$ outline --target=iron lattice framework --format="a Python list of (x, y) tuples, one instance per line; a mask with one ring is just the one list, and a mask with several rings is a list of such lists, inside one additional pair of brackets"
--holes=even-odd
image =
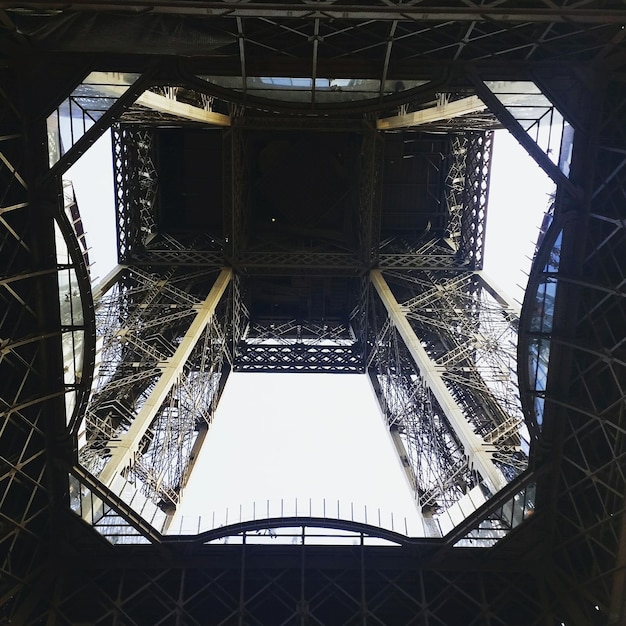
[[(398, 5), (373, 1), (364, 3), (106, 3), (2, 5), (1, 259), (0, 377), (2, 381), (0, 439), (0, 616), (15, 623), (228, 623), (618, 624), (623, 622), (626, 573), (624, 518), (624, 188), (624, 8), (622, 2), (459, 2)], [(411, 539), (352, 522), (314, 519), (275, 520), (182, 538), (166, 534), (172, 505), (178, 501), (229, 369), (368, 371), (422, 512), (428, 539)], [(481, 277), (491, 128), (505, 126), (557, 185), (552, 222), (538, 248), (519, 324), (518, 385), (510, 383), (507, 344), (518, 326), (513, 310)], [(128, 265), (92, 299), (80, 229), (66, 213), (61, 176), (113, 123), (120, 262)], [(359, 546), (321, 547), (306, 539), (309, 527), (345, 530)], [(252, 545), (264, 528), (296, 527), (296, 545)], [(511, 403), (518, 389), (523, 401), (531, 453), (529, 468), (520, 474), (524, 433)], [(213, 186), (208, 191), (192, 168), (197, 153), (220, 155), (208, 168)], [(162, 173), (175, 166), (167, 154), (191, 155), (178, 188)], [(431, 521), (440, 508), (457, 521), (443, 538)], [(98, 358), (94, 337), (97, 321), (106, 340)], [(505, 485), (492, 499), (479, 506), (471, 499)], [(203, 213), (193, 199), (211, 194), (211, 209)], [(329, 186), (315, 185), (312, 163)], [(393, 547), (370, 545), (371, 537), (398, 544)]]
[[(97, 311), (97, 332), (102, 341), (95, 388), (81, 425), (85, 441), (80, 450), (80, 463), (95, 475), (100, 474), (118, 440), (124, 437), (151, 395), (162, 373), (162, 364), (174, 357), (201, 299), (193, 293), (201, 293), (211, 276), (204, 272), (185, 273), (172, 271), (164, 275), (156, 275), (135, 269), (125, 271), (116, 284), (100, 302)], [(142, 454), (134, 458), (127, 477), (134, 484), (138, 478), (147, 497), (164, 506), (175, 506), (187, 477), (189, 459), (197, 439), (202, 437), (210, 425), (224, 381), (232, 362), (232, 344), (229, 338), (230, 328), (221, 327), (219, 319), (230, 319), (230, 315), (223, 314), (213, 317), (200, 336), (183, 369), (137, 445)]]
[[(515, 359), (517, 320), (515, 313), (502, 307), (478, 275), (471, 272), (396, 272), (388, 272), (388, 280), (402, 296), (401, 303), (411, 327), (424, 347), (433, 368), (439, 372), (458, 408), (474, 433), (478, 435), (508, 482), (525, 469), (528, 460), (522, 452), (523, 420), (516, 392)], [(421, 505), (427, 509), (447, 509), (482, 482), (473, 462), (448, 416), (406, 346), (398, 326), (380, 303), (372, 302), (370, 309), (373, 318), (369, 328), (373, 334), (370, 375), (379, 393), (390, 427), (399, 433), (405, 444), (408, 459), (415, 474)], [(488, 480), (481, 486), (486, 494), (495, 488)]]

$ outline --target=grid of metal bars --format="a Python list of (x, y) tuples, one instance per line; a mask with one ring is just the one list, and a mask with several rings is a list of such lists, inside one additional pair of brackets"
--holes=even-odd
[[(44, 356), (55, 333), (42, 335), (37, 293), (50, 287), (42, 276), (49, 270), (39, 250), (50, 246), (52, 230), (41, 226), (41, 204), (29, 209), (25, 153), (34, 150), (22, 133), (35, 128), (34, 120), (22, 118), (11, 86), (29, 79), (3, 69), (2, 118), (2, 296), (6, 313), (2, 318), (2, 336), (9, 338), (2, 351), (3, 380), (12, 393), (2, 395), (0, 510), (2, 517), (2, 615), (26, 624), (57, 618), (60, 622), (201, 623), (211, 610), (225, 622), (248, 619), (263, 623), (271, 610), (285, 623), (310, 617), (327, 624), (340, 606), (343, 618), (398, 623), (418, 619), (427, 624), (445, 624), (460, 619), (469, 624), (619, 623), (623, 617), (624, 559), (624, 437), (622, 333), (623, 327), (624, 170), (623, 82), (611, 82), (611, 70), (623, 64), (623, 8), (620, 3), (557, 4), (542, 0), (529, 7), (513, 0), (497, 3), (421, 3), (411, 7), (373, 2), (355, 4), (333, 3), (317, 16), (306, 4), (216, 6), (206, 1), (183, 9), (223, 19), (225, 29), (244, 37), (237, 45), (236, 75), (250, 75), (273, 55), (287, 68), (316, 64), (321, 76), (325, 67), (339, 67), (345, 75), (356, 75), (383, 53), (383, 77), (396, 78), (419, 58), (422, 70), (441, 77), (441, 63), (480, 61), (493, 72), (507, 73), (495, 57), (527, 67), (544, 61), (580, 64), (579, 90), (602, 101), (572, 114), (599, 143), (589, 152), (582, 143), (573, 165), (573, 181), (593, 178), (576, 218), (568, 227), (568, 259), (559, 276), (562, 306), (577, 305), (553, 342), (563, 367), (563, 386), (553, 385), (546, 394), (547, 445), (551, 436), (564, 443), (547, 486), (538, 484), (538, 511), (534, 519), (506, 540), (507, 551), (466, 559), (444, 548), (437, 566), (412, 553), (406, 561), (385, 567), (365, 548), (351, 565), (339, 564), (336, 551), (332, 569), (307, 559), (326, 557), (301, 551), (293, 564), (272, 567), (263, 554), (263, 565), (251, 571), (252, 552), (230, 550), (231, 560), (221, 559), (220, 568), (173, 566), (152, 552), (106, 554), (83, 526), (62, 518), (75, 533), (47, 523), (55, 518), (48, 493), (63, 494), (63, 482), (55, 482), (45, 457), (64, 458), (51, 442), (58, 442), (49, 415), (59, 412), (60, 387), (56, 390)], [(8, 38), (19, 50), (30, 34), (18, 14), (3, 12)], [(64, 547), (62, 566), (53, 572), (40, 569), (55, 544)], [(75, 550), (89, 545), (96, 567), (85, 563)], [(144, 559), (145, 569), (126, 567), (137, 555)], [(548, 544), (540, 539), (547, 529), (558, 541)], [(219, 69), (223, 75), (233, 60), (224, 58)], [(577, 200), (560, 198), (566, 212)], [(103, 14), (119, 5), (102, 3)], [(551, 544), (552, 551), (537, 558)]]

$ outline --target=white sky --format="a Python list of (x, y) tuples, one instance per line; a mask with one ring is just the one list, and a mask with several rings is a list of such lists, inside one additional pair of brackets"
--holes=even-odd
[(365, 506), (369, 521), (378, 520), (378, 509), (385, 526), (391, 527), (391, 513), (404, 532), (404, 515), (408, 518), (409, 530), (417, 531), (416, 510), (390, 437), (383, 425), (368, 378), (364, 375), (284, 374), (231, 374), (219, 406), (216, 417), (185, 495), (183, 528), (196, 522), (188, 519), (200, 515), (216, 515), (216, 525), (223, 523), (227, 508), (229, 522), (238, 521), (241, 504), (244, 518), (252, 518), (253, 509), (266, 516), (269, 499), (270, 516), (288, 515), (294, 514), (297, 500), (298, 512), (322, 517), (325, 506), (327, 516), (336, 517), (338, 499), (342, 518), (365, 520)]
[[(184, 520), (175, 519), (172, 530), (197, 524), (197, 515), (222, 517), (228, 508), (230, 521), (237, 521), (241, 505), (244, 516), (251, 517), (253, 502), (257, 512), (265, 509), (269, 498), (272, 516), (277, 512), (282, 498), (285, 515), (297, 505), (307, 511), (310, 497), (314, 515), (325, 499), (328, 509), (340, 499), (344, 518), (352, 501), (362, 521), (364, 505), (368, 508), (370, 522), (380, 507), (383, 517), (393, 511), (396, 522), (407, 516), (410, 531), (416, 528), (415, 507), (367, 377), (355, 375), (269, 374), (231, 374), (211, 429), (187, 489), (182, 509)], [(486, 239), (485, 269), (499, 285), (520, 301), (524, 290), (515, 285), (525, 285), (534, 243), (552, 184), (507, 132), (499, 131), (495, 140)], [(110, 165), (110, 139), (105, 135), (67, 175), (73, 180), (92, 258), (94, 280), (104, 277), (116, 261), (115, 224), (112, 196), (112, 169)]]
[(492, 277), (494, 282), (521, 303), (531, 265), (531, 259), (544, 213), (548, 207), (550, 194), (554, 191), (554, 184), (510, 134), (506, 131), (497, 131), (495, 135), (488, 208), (484, 269)]

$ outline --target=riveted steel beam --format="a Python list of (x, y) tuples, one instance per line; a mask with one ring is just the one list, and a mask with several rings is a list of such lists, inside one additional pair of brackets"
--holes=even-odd
[[(111, 12), (123, 9), (134, 13), (138, 11), (152, 13), (212, 17), (260, 17), (272, 19), (287, 18), (292, 20), (319, 17), (326, 19), (394, 21), (398, 19), (436, 22), (445, 21), (468, 22), (490, 20), (513, 24), (523, 22), (555, 22), (591, 24), (624, 23), (624, 12), (620, 9), (588, 9), (573, 7), (555, 7), (547, 2), (545, 7), (521, 8), (517, 7), (505, 8), (484, 5), (476, 3), (464, 3), (458, 7), (443, 7), (436, 2), (411, 5), (398, 3), (356, 4), (344, 2), (310, 5), (298, 3), (269, 3), (253, 2), (225, 6), (220, 2), (197, 2), (193, 1), (179, 2), (145, 0), (130, 2), (88, 0), (80, 3), (57, 3), (21, 2), (20, 7), (35, 9)], [(2, 2), (0, 8), (10, 8), (13, 4)]]
[(223, 269), (217, 279), (214, 285), (204, 302), (200, 306), (196, 316), (173, 356), (165, 362), (160, 365), (162, 373), (150, 395), (144, 404), (127, 432), (121, 437), (120, 441), (111, 442), (112, 457), (98, 478), (103, 484), (108, 485), (113, 481), (117, 474), (130, 464), (139, 446), (142, 439), (175, 382), (182, 372), (185, 364), (202, 332), (212, 318), (216, 307), (231, 279), (232, 273), (231, 269)]
[(487, 107), (478, 96), (471, 96), (454, 101), (442, 103), (435, 106), (404, 114), (379, 119), (376, 126), (378, 130), (389, 130), (403, 128), (408, 128), (428, 124), (437, 121), (447, 120), (456, 118), (473, 113), (484, 111)]
[(392, 322), (400, 334), (426, 383), (433, 393), (451, 424), (463, 446), (464, 450), (472, 465), (488, 483), (492, 491), (499, 491), (506, 483), (504, 476), (494, 463), (485, 443), (475, 432), (445, 384), (437, 368), (436, 363), (430, 358), (410, 324), (403, 308), (395, 298), (380, 271), (375, 269), (370, 273), (371, 280), (389, 315)]

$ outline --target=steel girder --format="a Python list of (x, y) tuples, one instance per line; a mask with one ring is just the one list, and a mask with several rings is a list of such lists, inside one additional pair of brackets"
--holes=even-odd
[(492, 133), (467, 133), (468, 138), (465, 168), (465, 185), (463, 203), (466, 209), (463, 213), (461, 221), (461, 234), (459, 248), (459, 257), (473, 269), (482, 269), (485, 243), (486, 217), (491, 165), (492, 143)]
[[(2, 277), (0, 281), (1, 335), (0, 376), (2, 380), (0, 398), (0, 583), (0, 610), (3, 615), (11, 614), (19, 621), (20, 615), (29, 613), (31, 600), (39, 594), (36, 581), (41, 576), (44, 563), (53, 550), (51, 540), (56, 530), (56, 505), (63, 490), (64, 478), (53, 458), (68, 460), (71, 456), (71, 443), (59, 436), (65, 427), (65, 388), (62, 364), (62, 347), (63, 331), (59, 298), (59, 275), (74, 269), (74, 261), (64, 258), (64, 268), (55, 252), (55, 221), (64, 217), (63, 194), (60, 185), (38, 186), (36, 180), (47, 161), (42, 143), (34, 141), (29, 129), (43, 130), (41, 122), (30, 118), (28, 108), (13, 89), (20, 80), (13, 71), (5, 68), (2, 72), (3, 89), (0, 98), (3, 130), (0, 145), (0, 183), (2, 190), (0, 209), (0, 246), (2, 262)], [(75, 263), (86, 273), (82, 255), (78, 254)], [(58, 79), (67, 86), (64, 75)]]
[[(418, 269), (469, 267), (479, 269), (482, 263), (491, 144), (491, 133), (471, 131), (462, 135), (452, 134), (444, 166), (455, 174), (445, 182), (449, 214), (442, 213), (438, 233), (448, 235), (456, 257), (449, 256), (450, 247), (442, 244), (439, 255), (433, 253), (436, 240), (429, 241), (426, 253), (423, 242), (395, 241), (383, 229), (390, 219), (381, 219), (383, 200), (381, 189), (383, 151), (386, 145), (381, 132), (359, 129), (361, 152), (358, 177), (358, 240), (356, 244), (322, 239), (295, 244), (288, 238), (255, 245), (251, 240), (254, 235), (249, 206), (253, 185), (248, 174), (244, 117), (233, 116), (233, 126), (224, 133), (224, 198), (221, 230), (210, 232), (170, 232), (158, 223), (158, 178), (154, 163), (154, 147), (156, 127), (120, 124), (113, 131), (115, 181), (120, 262), (146, 266), (201, 265), (219, 268), (225, 263), (233, 266), (241, 274), (290, 274), (296, 271), (311, 271), (328, 274), (365, 275), (372, 267)], [(405, 202), (395, 186), (391, 185), (386, 202)], [(457, 145), (460, 140), (465, 144), (462, 149)], [(393, 213), (394, 206), (385, 208)], [(431, 199), (437, 208), (438, 200)], [(432, 158), (442, 159), (436, 153)], [(308, 125), (307, 131), (316, 127)]]
[(156, 204), (157, 177), (153, 161), (152, 131), (144, 128), (120, 128), (118, 124), (113, 130), (112, 137), (114, 161), (114, 176), (117, 222), (117, 240), (119, 261), (123, 263), (131, 259), (134, 251), (142, 248), (156, 233), (155, 213), (157, 209)]
[[(200, 75), (227, 76), (250, 76), (267, 76), (269, 67), (278, 76), (310, 76), (314, 66), (318, 77), (375, 78), (383, 83), (420, 78), (437, 82), (428, 87), (429, 99), (447, 83), (467, 89), (467, 62), (482, 66), (493, 77), (528, 75), (542, 63), (547, 74), (551, 63), (558, 62), (576, 65), (598, 59), (610, 64), (619, 57), (624, 8), (617, 2), (590, 1), (581, 6), (557, 6), (543, 0), (530, 10), (519, 1), (509, 0), (498, 5), (457, 3), (444, 9), (438, 6), (414, 6), (374, 3), (363, 5), (331, 3), (317, 13), (309, 7), (279, 3), (269, 6), (258, 4), (225, 8), (214, 4), (176, 6), (175, 10), (165, 2), (143, 7), (139, 14), (132, 10), (123, 21), (128, 37), (119, 41), (122, 26), (114, 12), (122, 7), (116, 3), (63, 5), (63, 14), (40, 14), (38, 3), (24, 3), (19, 13), (5, 8), (6, 37), (5, 46), (9, 53), (30, 40), (37, 49), (66, 51), (70, 56), (75, 51), (116, 54), (128, 66), (144, 72), (150, 63), (132, 50), (143, 52), (133, 34), (154, 32), (169, 33), (170, 37), (141, 40), (154, 53), (172, 54), (171, 42), (184, 43), (186, 51), (191, 41), (203, 41), (205, 58), (180, 59), (177, 68), (162, 68), (160, 80), (179, 83), (182, 75), (187, 79)], [(219, 36), (207, 37), (183, 15), (186, 11), (195, 19)], [(240, 81), (241, 101), (254, 102), (254, 96), (246, 93), (246, 86)], [(367, 105), (377, 111), (381, 104), (377, 99)], [(75, 25), (66, 29), (57, 28), (61, 23)], [(381, 83), (381, 93), (392, 94)], [(372, 75), (372, 63), (381, 70)], [(328, 105), (317, 102), (318, 111)]]
[[(361, 3), (357, 6), (342, 1), (335, 6), (320, 6), (320, 13), (329, 18), (357, 19), (362, 18), (383, 20), (387, 19), (410, 18), (421, 21), (448, 19), (461, 22), (490, 18), (494, 20), (528, 21), (532, 23), (549, 21), (605, 24), (610, 23), (621, 23), (623, 16), (617, 3), (588, 3), (580, 7), (556, 6), (552, 3), (544, 0), (532, 8), (525, 7), (517, 0), (509, 0), (494, 6), (486, 5), (475, 2), (452, 2), (449, 7), (442, 8), (435, 2), (426, 2), (420, 7), (407, 7), (401, 4), (374, 2)], [(117, 11), (121, 6), (129, 9), (148, 8), (148, 12), (184, 15), (194, 15), (254, 17), (282, 16), (297, 19), (310, 17), (311, 11), (297, 3), (277, 3), (266, 7), (262, 4), (250, 3), (250, 6), (228, 9), (215, 2), (205, 1), (173, 7), (164, 2), (152, 5), (148, 2), (124, 2), (104, 2), (59, 4), (60, 8), (67, 8), (78, 11)], [(25, 2), (26, 6), (40, 7), (38, 2)]]
[(370, 326), (372, 351), (368, 359), (370, 374), (390, 428), (399, 432), (405, 443), (407, 458), (416, 477), (416, 495), (422, 507), (434, 512), (444, 512), (483, 480), (483, 489), (494, 492), (525, 469), (528, 460), (522, 448), (523, 419), (515, 382), (517, 318), (514, 313), (495, 300), (472, 272), (450, 274), (445, 272), (389, 272), (388, 279), (395, 289), (393, 294), (381, 274), (375, 272), (372, 279), (386, 309), (374, 302), (369, 309), (373, 317)]
[[(329, 274), (343, 274), (349, 276), (358, 276), (363, 274), (364, 268), (363, 262), (353, 254), (314, 252), (268, 252), (248, 254), (239, 260), (236, 269), (243, 275), (288, 275), (300, 268), (320, 275)], [(224, 256), (222, 252), (189, 249), (185, 248), (181, 250), (154, 248), (136, 253), (133, 257), (133, 264), (139, 267), (162, 266), (199, 266), (217, 269), (222, 266)], [(439, 255), (432, 254), (380, 252), (377, 266), (383, 269), (394, 269), (421, 270), (444, 269), (452, 271), (463, 271), (467, 268), (455, 260), (444, 248)]]
[(295, 345), (290, 343), (274, 345), (267, 344), (261, 345), (253, 345), (246, 343), (237, 356), (236, 372), (296, 372), (301, 371), (311, 373), (363, 373), (363, 360), (353, 347), (333, 346)]
[(363, 263), (367, 268), (378, 262), (378, 243), (380, 239), (380, 216), (382, 201), (381, 195), (382, 161), (383, 142), (381, 136), (373, 128), (363, 137), (359, 183), (359, 248)]
[(625, 273), (623, 249), (626, 244), (624, 225), (625, 160), (623, 150), (626, 140), (622, 124), (618, 120), (623, 108), (625, 94), (623, 81), (608, 81), (588, 94), (588, 107), (596, 113), (588, 119), (588, 130), (596, 137), (576, 153), (572, 165), (576, 172), (584, 172), (587, 183), (582, 190), (582, 200), (573, 201), (564, 194), (557, 198), (554, 222), (538, 253), (527, 296), (524, 347), (545, 338), (541, 312), (532, 301), (541, 302), (540, 293), (550, 280), (557, 286), (549, 360), (563, 368), (543, 390), (530, 387), (534, 395), (533, 407), (545, 406), (545, 416), (554, 415), (554, 422), (543, 422), (540, 440), (555, 443), (560, 455), (560, 470), (552, 485), (555, 578), (574, 589), (581, 599), (568, 616), (573, 621), (582, 623), (602, 619), (608, 624), (618, 624), (624, 620), (624, 533), (626, 478), (623, 470), (626, 451), (624, 435), (626, 413), (624, 407), (626, 368), (624, 359), (623, 334), (626, 307), (624, 296)]
[[(210, 303), (202, 303), (202, 294), (213, 277), (213, 272), (169, 272), (161, 276), (130, 268), (97, 306), (100, 320), (98, 331), (102, 346), (92, 398), (78, 430), (80, 463), (127, 501), (134, 500), (136, 506), (142, 506), (143, 499), (135, 497), (138, 490), (164, 508), (176, 506), (188, 475), (188, 466), (194, 458), (194, 444), (208, 429), (232, 361), (230, 297), (218, 308), (219, 299), (228, 281), (221, 286), (219, 296), (213, 296)], [(124, 480), (118, 475), (123, 470)]]
[[(620, 117), (625, 99), (621, 82), (586, 81), (611, 70), (623, 56), (621, 28), (608, 25), (612, 18), (623, 20), (621, 5), (612, 16), (584, 8), (550, 8), (526, 22), (464, 23), (467, 42), (454, 24), (440, 24), (423, 15), (421, 46), (407, 63), (430, 52), (433, 60), (420, 66), (419, 72), (440, 71), (443, 63), (459, 75), (462, 61), (483, 56), (482, 69), (500, 76), (526, 70), (541, 60), (567, 59), (574, 65), (595, 57), (603, 66), (581, 68), (576, 85), (591, 86), (605, 103), (576, 112), (589, 142), (579, 140), (577, 154), (587, 153), (572, 174), (573, 181), (590, 181), (580, 220), (568, 228), (572, 237), (566, 253), (571, 260), (562, 273), (562, 303), (571, 316), (553, 343), (564, 374), (547, 394), (553, 428), (546, 427), (544, 445), (555, 443), (561, 454), (553, 466), (543, 460), (552, 477), (535, 520), (505, 541), (508, 547), (518, 545), (518, 551), (491, 551), (493, 561), (461, 561), (457, 552), (442, 548), (438, 564), (427, 570), (418, 554), (409, 555), (411, 565), (420, 564), (417, 577), (393, 593), (391, 586), (378, 585), (396, 604), (407, 602), (410, 619), (453, 624), (460, 611), (465, 623), (595, 623), (620, 622), (624, 564), (623, 513), (623, 372), (619, 338), (623, 327), (623, 154), (624, 137)], [(21, 131), (44, 135), (36, 120), (20, 118), (18, 111), (34, 110), (34, 101), (22, 102), (11, 90), (14, 85), (26, 86), (31, 79), (25, 74), (5, 74), (3, 187), (2, 222), (3, 275), (16, 280), (2, 282), (9, 314), (2, 318), (2, 333), (12, 340), (2, 358), (12, 390), (0, 433), (3, 462), (1, 510), (3, 522), (2, 612), (15, 622), (36, 623), (56, 618), (60, 623), (116, 619), (139, 624), (146, 614), (164, 623), (204, 618), (214, 604), (222, 606), (224, 618), (243, 616), (246, 605), (262, 624), (261, 609), (240, 602), (243, 576), (224, 595), (222, 584), (231, 572), (222, 559), (218, 572), (209, 574), (210, 564), (189, 571), (189, 554), (178, 554), (179, 569), (163, 563), (152, 546), (140, 558), (151, 561), (152, 569), (127, 575), (124, 568), (140, 554), (124, 550), (99, 552), (98, 541), (82, 524), (47, 525), (53, 517), (48, 494), (64, 508), (67, 483), (53, 478), (55, 468), (69, 456), (57, 446), (64, 429), (49, 419), (63, 414), (53, 397), (62, 395), (61, 378), (46, 350), (60, 354), (60, 338), (54, 315), (44, 315), (37, 305), (41, 294), (57, 290), (45, 277), (52, 238), (42, 219), (42, 205), (20, 189), (20, 177), (30, 184), (23, 155), (40, 154), (35, 141), (27, 143)], [(357, 53), (361, 73), (371, 62), (366, 47), (388, 49), (387, 37), (375, 36), (373, 23), (362, 40), (343, 48)], [(555, 549), (539, 562), (529, 560), (525, 550), (530, 528), (543, 550), (540, 535), (552, 525)], [(358, 582), (356, 567), (342, 580), (326, 577), (338, 606), (345, 606), (344, 591)], [(399, 75), (418, 34), (419, 24), (407, 32), (405, 53), (392, 60), (387, 76)], [(282, 607), (301, 595), (283, 595), (280, 577), (262, 578), (270, 583), (272, 606)], [(86, 547), (97, 563), (92, 569), (67, 558)], [(600, 26), (580, 26), (560, 19), (569, 16), (599, 21)], [(333, 65), (341, 69), (341, 60), (321, 58), (318, 72)], [(8, 50), (30, 37), (15, 30)], [(466, 4), (455, 12), (456, 24), (470, 14)], [(48, 566), (51, 555), (68, 566), (64, 571)], [(256, 24), (245, 23), (243, 32), (254, 42)], [(403, 563), (393, 580), (406, 580), (409, 565)], [(488, 61), (491, 52), (503, 53), (507, 64)], [(284, 24), (272, 23), (267, 36), (285, 30)], [(393, 622), (395, 615), (381, 610), (380, 619)], [(571, 198), (564, 202), (563, 215), (576, 204)], [(254, 66), (254, 55), (247, 53), (248, 74)], [(367, 560), (360, 571), (377, 571)], [(195, 584), (195, 574), (212, 585)], [(30, 167), (46, 169), (42, 158)], [(287, 60), (275, 70), (296, 66)], [(473, 7), (495, 15), (493, 7)], [(503, 575), (499, 556), (509, 564)], [(358, 67), (346, 61), (342, 72)], [(517, 58), (524, 70), (508, 63)], [(238, 565), (245, 561), (240, 550), (236, 557)], [(289, 610), (285, 619), (303, 614)], [(267, 573), (267, 551), (261, 552)], [(311, 67), (309, 56), (300, 65)], [(123, 568), (111, 563), (119, 557)], [(535, 28), (549, 16), (544, 28)], [(143, 68), (147, 61), (134, 59)], [(301, 33), (290, 34), (299, 42)]]
[[(332, 563), (328, 548), (306, 545), (284, 546), (269, 558), (264, 546), (217, 545), (197, 552), (193, 565), (180, 566), (176, 551), (170, 555), (170, 564), (153, 556), (151, 550), (131, 549), (135, 568), (103, 554), (98, 558), (102, 565), (96, 568), (72, 561), (61, 568), (55, 581), (50, 581), (45, 594), (55, 598), (53, 608), (41, 603), (33, 607), (32, 622), (37, 623), (51, 614), (62, 624), (79, 623), (106, 624), (118, 621), (131, 625), (154, 624), (203, 624), (209, 615), (212, 624), (252, 623), (257, 625), (314, 623), (324, 625), (363, 623), (407, 625), (417, 623), (432, 626), (487, 623), (493, 626), (527, 626), (544, 624), (553, 600), (544, 593), (541, 581), (529, 572), (500, 571), (481, 559), (468, 554), (462, 570), (446, 571), (433, 566), (417, 567), (416, 562), (425, 561), (416, 554), (399, 554), (395, 548), (373, 548), (361, 545), (332, 548)], [(511, 598), (502, 591), (511, 585), (518, 589), (517, 597)]]

